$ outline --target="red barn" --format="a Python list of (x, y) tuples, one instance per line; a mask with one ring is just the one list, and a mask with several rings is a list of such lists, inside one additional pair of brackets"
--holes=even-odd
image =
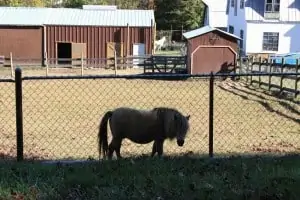
[(132, 55), (151, 54), (153, 49), (154, 43), (155, 22), (153, 10), (140, 10), (118, 9), (114, 6), (88, 6), (81, 8), (48, 8), (26, 7), (0, 7), (0, 56), (10, 57), (10, 51), (13, 55), (14, 63), (18, 63), (18, 59), (23, 62), (40, 63), (47, 58), (48, 61), (62, 59), (80, 58), (82, 56), (88, 59), (93, 63), (97, 63), (104, 58), (111, 58), (114, 54), (114, 49), (116, 49), (118, 57)]

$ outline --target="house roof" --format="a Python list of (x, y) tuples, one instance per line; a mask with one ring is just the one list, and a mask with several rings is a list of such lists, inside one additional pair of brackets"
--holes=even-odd
[[(290, 0), (286, 1), (281, 1), (280, 4), (280, 21), (289, 22), (300, 22), (300, 1), (298, 0)], [(245, 19), (247, 20), (260, 21), (264, 21), (265, 1), (259, 0), (246, 0), (245, 3)]]
[(91, 9), (69, 8), (51, 8), (29, 7), (0, 7), (0, 25), (28, 26), (58, 25), (88, 26), (127, 26), (127, 22), (130, 26), (147, 27), (151, 27), (151, 20), (155, 21), (154, 14), (154, 10), (143, 10), (111, 9), (95, 10)]
[(189, 39), (195, 37), (200, 36), (213, 31), (218, 31), (225, 34), (240, 40), (242, 39), (237, 36), (228, 32), (220, 30), (220, 29), (209, 26), (205, 26), (188, 32), (183, 33), (183, 36), (187, 39)]

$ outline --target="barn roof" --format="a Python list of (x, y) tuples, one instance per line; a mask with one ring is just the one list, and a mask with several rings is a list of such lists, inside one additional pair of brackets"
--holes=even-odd
[(151, 27), (151, 20), (155, 22), (153, 10), (131, 10), (127, 9), (105, 10), (97, 10), (74, 8), (55, 8), (21, 7), (0, 7), (0, 25), (27, 26), (59, 25), (87, 26), (127, 26), (127, 22), (129, 26), (142, 27)]
[(190, 31), (183, 33), (183, 36), (187, 39), (188, 39), (199, 36), (203, 35), (210, 32), (215, 31), (215, 30), (223, 33), (230, 36), (240, 40), (242, 39), (237, 36), (228, 32), (221, 30), (217, 28), (212, 27), (208, 25), (209, 26), (206, 26)]

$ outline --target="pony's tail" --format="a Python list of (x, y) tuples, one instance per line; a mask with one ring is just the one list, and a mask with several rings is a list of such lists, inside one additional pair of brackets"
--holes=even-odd
[(111, 117), (113, 113), (112, 111), (107, 111), (109, 112), (106, 112), (101, 121), (100, 124), (98, 135), (98, 143), (99, 159), (100, 161), (101, 154), (101, 150), (103, 150), (103, 154), (105, 158), (108, 150), (108, 144), (107, 129), (107, 125), (108, 121)]

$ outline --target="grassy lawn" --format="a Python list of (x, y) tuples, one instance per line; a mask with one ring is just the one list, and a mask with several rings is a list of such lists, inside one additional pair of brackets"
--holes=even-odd
[(254, 200), (258, 199), (279, 200), (294, 200), (298, 199), (300, 192), (299, 188), (300, 182), (300, 156), (288, 156), (280, 158), (265, 158), (261, 157), (249, 158), (233, 158), (212, 160), (205, 158), (199, 159), (183, 157), (179, 158), (150, 159), (150, 158), (129, 159), (118, 161), (106, 161), (101, 163), (64, 165), (58, 164), (51, 165), (27, 163), (22, 164), (10, 163), (1, 163), (0, 170), (0, 199), (104, 199), (147, 199), (151, 200), (166, 199), (228, 199), (232, 200), (239, 199), (245, 199)]

